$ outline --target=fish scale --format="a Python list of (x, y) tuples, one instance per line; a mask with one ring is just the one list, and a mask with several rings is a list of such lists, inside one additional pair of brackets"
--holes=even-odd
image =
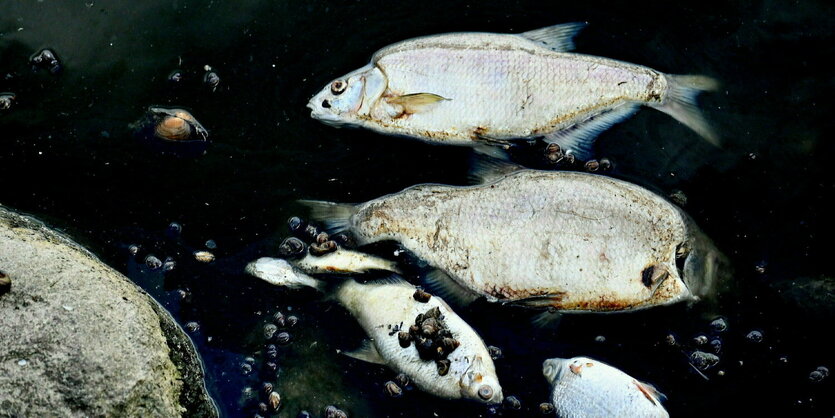
[[(694, 300), (711, 292), (715, 272), (708, 261), (721, 256), (684, 213), (666, 200), (638, 186), (607, 177), (581, 173), (523, 170), (508, 175), (490, 184), (471, 186), (420, 185), (352, 207), (313, 203), (314, 216), (350, 229), (361, 243), (396, 240), (426, 262), (448, 274), (454, 282), (471, 293), (491, 300), (577, 311), (606, 311), (638, 309), (686, 300)], [(706, 268), (686, 268), (680, 270), (676, 263), (681, 247), (695, 256), (693, 263), (705, 263)]]

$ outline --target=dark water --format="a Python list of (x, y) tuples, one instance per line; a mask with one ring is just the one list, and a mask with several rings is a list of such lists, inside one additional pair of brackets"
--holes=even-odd
[[(733, 283), (715, 303), (654, 309), (636, 314), (568, 316), (556, 331), (532, 328), (522, 313), (478, 305), (460, 312), (486, 339), (505, 353), (496, 364), (506, 395), (516, 395), (524, 405), (521, 412), (498, 411), (504, 416), (536, 416), (549, 391), (540, 369), (542, 358), (585, 354), (605, 360), (656, 386), (670, 398), (665, 407), (674, 415), (729, 414), (732, 409), (824, 417), (835, 414), (833, 375), (816, 384), (808, 377), (819, 365), (833, 369), (833, 282), (833, 244), (832, 103), (833, 11), (830, 3), (776, 1), (659, 3), (514, 1), (397, 3), (381, 1), (332, 2), (228, 1), (6, 1), (0, 2), (0, 92), (16, 93), (13, 109), (0, 112), (0, 203), (35, 215), (67, 231), (164, 303), (183, 324), (194, 321), (201, 327), (192, 335), (205, 361), (210, 386), (225, 416), (253, 416), (258, 401), (241, 399), (242, 388), (273, 380), (284, 401), (279, 416), (293, 417), (304, 408), (318, 415), (325, 405), (336, 404), (354, 416), (487, 416), (489, 410), (471, 403), (442, 401), (411, 390), (401, 399), (388, 399), (381, 386), (393, 372), (343, 357), (335, 350), (356, 348), (364, 334), (344, 310), (309, 293), (278, 290), (242, 274), (244, 263), (263, 255), (274, 255), (288, 217), (302, 212), (296, 198), (360, 202), (422, 182), (465, 184), (469, 152), (463, 149), (438, 147), (358, 130), (336, 130), (311, 120), (303, 104), (328, 81), (365, 64), (373, 51), (392, 42), (420, 35), (454, 31), (522, 31), (567, 21), (589, 21), (589, 27), (577, 38), (578, 51), (643, 64), (665, 72), (706, 74), (723, 81), (723, 91), (703, 97), (704, 109), (725, 138), (725, 148), (715, 149), (667, 116), (648, 109), (600, 136), (595, 150), (615, 163), (613, 174), (666, 194), (680, 189), (689, 197), (685, 208), (735, 264)], [(210, 131), (212, 143), (205, 156), (194, 159), (162, 158), (132, 139), (129, 127), (150, 104), (188, 107)], [(267, 371), (262, 326), (278, 311), (299, 316), (291, 344), (278, 347), (278, 377)], [(696, 348), (691, 341), (698, 334), (722, 339), (721, 363), (701, 378), (688, 364), (685, 354)], [(46, 46), (55, 50), (64, 67), (58, 75), (30, 69), (28, 57)], [(178, 261), (173, 272), (149, 271), (140, 265), (146, 253)], [(190, 253), (215, 239), (217, 260), (208, 266), (193, 261)], [(201, 82), (207, 64), (222, 77), (215, 91)], [(709, 322), (721, 314), (731, 326), (725, 333), (710, 333)], [(176, 86), (166, 79), (177, 68), (186, 76)], [(674, 349), (663, 342), (670, 332), (683, 344)], [(252, 356), (254, 372), (245, 376), (240, 365)], [(170, 221), (183, 225), (180, 236), (167, 232)], [(752, 329), (763, 333), (761, 343), (745, 339)], [(142, 246), (138, 258), (128, 254), (131, 243)]]

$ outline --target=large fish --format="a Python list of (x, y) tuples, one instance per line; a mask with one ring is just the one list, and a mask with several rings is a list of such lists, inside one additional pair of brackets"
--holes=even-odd
[[(308, 201), (313, 217), (324, 220), (333, 230), (350, 230), (360, 244), (386, 240), (398, 241), (417, 256), (448, 275), (464, 292), (464, 299), (482, 296), (490, 300), (567, 311), (627, 311), (697, 299), (713, 293), (723, 257), (684, 212), (663, 198), (641, 187), (612, 178), (585, 173), (521, 170), (489, 183), (475, 186), (418, 185), (362, 204), (352, 205)], [(437, 270), (427, 278), (435, 286), (453, 283)], [(446, 297), (457, 292), (442, 292)]]
[(543, 373), (552, 386), (552, 402), (556, 408), (557, 416), (562, 418), (573, 417), (669, 417), (668, 413), (660, 403), (664, 397), (651, 385), (637, 380), (620, 370), (602, 362), (585, 357), (577, 357), (569, 359), (555, 358), (546, 360), (543, 364)]
[[(345, 354), (358, 359), (387, 366), (396, 371), (405, 373), (419, 389), (440, 397), (450, 399), (468, 399), (487, 404), (500, 403), (503, 399), (502, 390), (489, 352), (479, 335), (439, 297), (431, 297), (423, 302), (417, 300), (415, 287), (402, 280), (391, 280), (385, 283), (372, 283), (360, 284), (351, 279), (337, 281), (335, 285), (309, 277), (294, 268), (284, 259), (261, 258), (247, 265), (247, 272), (277, 286), (294, 287), (312, 287), (327, 293), (353, 315), (371, 339), (361, 349)], [(458, 344), (446, 357), (447, 363), (441, 365), (435, 361), (422, 359), (414, 342), (404, 349), (400, 342), (400, 331), (407, 331), (419, 315), (425, 315), (433, 309), (437, 309), (450, 336)], [(440, 367), (447, 367), (442, 373)]]
[(689, 127), (714, 144), (718, 144), (718, 137), (706, 122), (695, 103), (696, 96), (702, 91), (716, 89), (717, 83), (709, 77), (670, 75), (642, 66), (605, 58), (567, 52), (573, 49), (572, 38), (585, 24), (569, 23), (516, 34), (472, 33), (451, 33), (411, 39), (385, 47), (374, 54), (369, 64), (333, 81), (308, 102), (312, 117), (332, 126), (350, 125), (363, 127), (387, 134), (404, 135), (435, 143), (476, 146), (489, 149), (489, 145), (508, 145), (512, 139), (543, 137), (582, 158), (587, 158), (594, 138), (612, 125), (630, 117), (642, 104), (665, 112)]

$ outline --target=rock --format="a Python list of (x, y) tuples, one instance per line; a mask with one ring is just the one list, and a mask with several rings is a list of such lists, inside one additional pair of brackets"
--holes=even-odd
[(0, 386), (0, 415), (21, 416), (218, 416), (217, 410), (205, 389), (201, 364), (190, 340), (165, 310), (137, 286), (65, 236), (48, 228), (33, 218), (21, 216), (0, 206), (0, 270), (14, 279), (14, 287), (0, 298)]

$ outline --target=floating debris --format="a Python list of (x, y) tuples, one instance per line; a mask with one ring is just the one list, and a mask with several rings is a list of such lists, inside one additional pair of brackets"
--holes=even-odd
[(399, 373), (394, 379), (394, 380), (400, 387), (405, 388), (410, 385), (410, 380), (408, 376), (404, 373)]
[(688, 199), (686, 195), (683, 191), (679, 190), (674, 190), (669, 196), (670, 199), (679, 206), (686, 206)]
[(1, 271), (0, 272), (0, 296), (10, 292), (11, 290), (11, 278), (5, 273)]
[(144, 260), (145, 265), (149, 268), (149, 269), (154, 270), (161, 268), (163, 264), (161, 260), (155, 256), (151, 254), (148, 254)]
[(283, 258), (288, 259), (295, 258), (299, 258), (304, 256), (306, 252), (306, 246), (304, 242), (298, 238), (294, 237), (288, 237), (279, 245), (278, 250), (278, 255)]
[(335, 406), (331, 405), (325, 408), (325, 418), (346, 418), (348, 417), (347, 413), (346, 413)]
[(425, 303), (429, 301), (432, 295), (424, 291), (421, 287), (417, 287), (414, 294), (413, 293), (413, 298), (417, 301), (423, 303)]
[(21, 359), (16, 363), (20, 366), (25, 366), (29, 363), (28, 361), (24, 359)]
[(728, 327), (728, 325), (726, 319), (725, 319), (721, 317), (714, 319), (710, 324), (710, 326), (713, 332), (721, 333), (726, 331)]
[(0, 93), (0, 111), (5, 111), (10, 110), (16, 98), (15, 94), (11, 93)]
[(694, 351), (690, 356), (690, 364), (700, 371), (706, 371), (718, 364), (720, 360), (720, 358), (714, 354), (701, 351)]
[(276, 342), (282, 345), (285, 345), (290, 343), (291, 339), (291, 337), (289, 333), (285, 332), (281, 332), (276, 335)]
[(217, 245), (215, 241), (211, 239), (210, 239), (205, 242), (205, 247), (208, 249), (213, 250), (217, 248)]
[(278, 327), (276, 325), (272, 324), (268, 324), (264, 326), (263, 332), (265, 339), (269, 340), (273, 338), (273, 337), (277, 331)]
[(195, 259), (200, 262), (205, 263), (210, 263), (214, 261), (215, 260), (215, 256), (210, 252), (206, 251), (197, 251), (193, 253)]
[(281, 398), (279, 394), (274, 391), (269, 394), (268, 399), (270, 408), (274, 411), (276, 411), (279, 409), (281, 402)]
[(164, 261), (162, 266), (163, 272), (170, 272), (174, 270), (176, 266), (176, 263), (172, 257), (166, 257), (165, 261)]
[(167, 78), (170, 82), (176, 83), (180, 83), (184, 80), (185, 76), (183, 72), (179, 70), (175, 70), (171, 72)]
[(285, 327), (286, 323), (286, 319), (283, 313), (281, 312), (276, 312), (273, 317), (273, 322), (279, 327)]
[(399, 385), (393, 381), (388, 381), (384, 384), (385, 392), (389, 397), (398, 398), (403, 395), (403, 391)]
[(497, 360), (503, 358), (503, 354), (502, 350), (498, 347), (494, 346), (488, 346), (487, 348), (490, 355), (493, 360)]
[(762, 332), (758, 330), (752, 330), (745, 336), (746, 340), (752, 343), (760, 343), (762, 342), (764, 337), (763, 336)]
[(518, 398), (515, 396), (511, 395), (506, 397), (503, 402), (503, 406), (505, 409), (512, 410), (521, 410), (522, 405)]
[(203, 80), (204, 84), (208, 87), (214, 92), (218, 88), (221, 81), (220, 77), (215, 71), (209, 71), (204, 74)]
[(56, 54), (50, 49), (42, 49), (30, 57), (30, 63), (33, 67), (33, 70), (43, 69), (47, 69), (50, 73), (55, 74), (59, 73), (62, 69), (62, 66)]

